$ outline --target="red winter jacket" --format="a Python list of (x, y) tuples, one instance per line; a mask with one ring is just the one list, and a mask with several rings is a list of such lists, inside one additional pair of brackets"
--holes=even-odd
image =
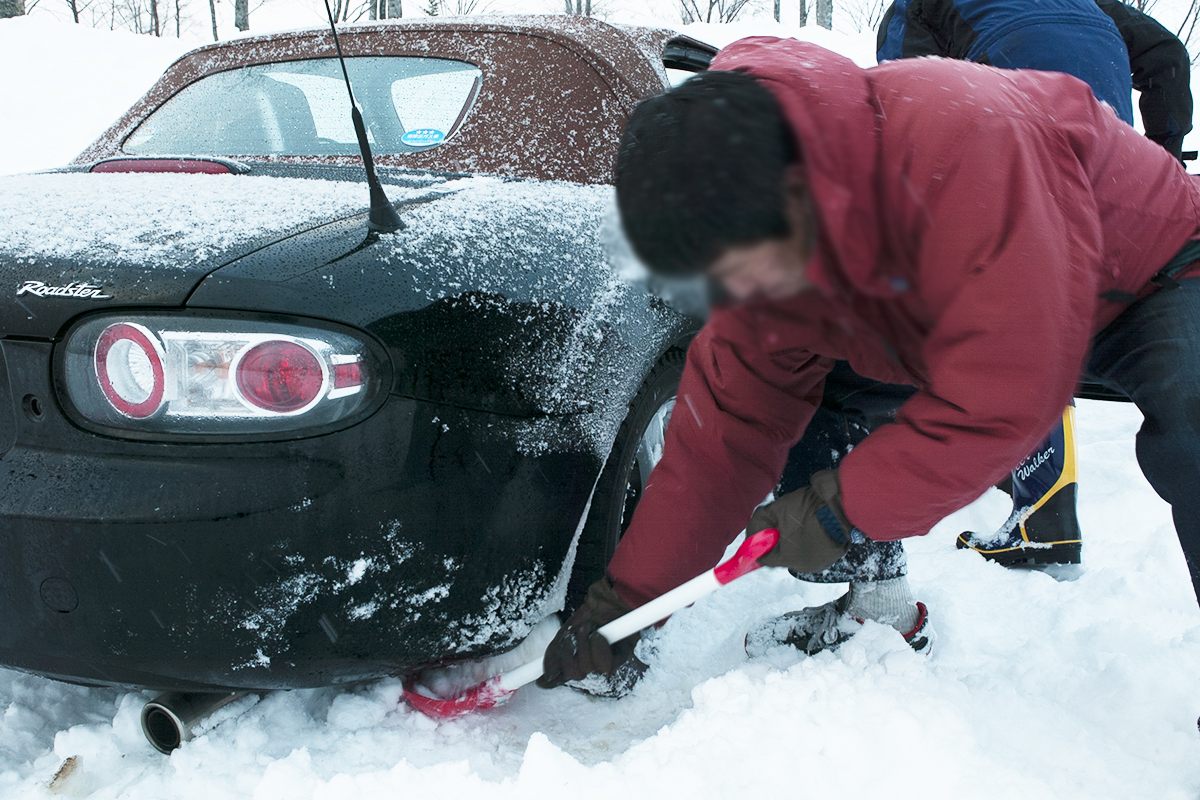
[(1097, 102), (1086, 84), (1066, 74), (1005, 70), (938, 58), (895, 61), (865, 71), (839, 55), (796, 40), (753, 37), (719, 52), (712, 69), (749, 71), (770, 88), (801, 145), (818, 219), (819, 245), (806, 275), (817, 286), (785, 301), (761, 301), (716, 311), (690, 348), (663, 455), (608, 569), (620, 596), (637, 606), (714, 565), (760, 503), (777, 484), (791, 447), (800, 439), (822, 396), (824, 378), (835, 359), (846, 359), (861, 376), (919, 387), (892, 424), (873, 433), (843, 460), (839, 471), (847, 518), (875, 541), (921, 535), (999, 480), (1045, 436), (1071, 398), (1093, 336), (1127, 306), (1099, 298), (1110, 290), (1145, 295), (1150, 277), (1200, 230), (1199, 189), (1177, 161)]

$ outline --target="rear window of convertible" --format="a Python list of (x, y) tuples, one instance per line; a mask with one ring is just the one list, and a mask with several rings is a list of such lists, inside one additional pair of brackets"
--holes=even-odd
[[(315, 59), (246, 67), (210, 75), (186, 87), (141, 123), (124, 143), (124, 152), (137, 155), (355, 155), (359, 153), (344, 81), (337, 59)], [(361, 108), (373, 151), (377, 154), (406, 153), (430, 149), (450, 138), (462, 123), (478, 94), (481, 71), (472, 64), (452, 60), (408, 57), (348, 57), (347, 67), (356, 100)]]

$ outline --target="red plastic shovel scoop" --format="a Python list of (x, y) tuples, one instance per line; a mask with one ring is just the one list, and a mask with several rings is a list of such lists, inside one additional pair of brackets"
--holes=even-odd
[[(729, 560), (600, 628), (598, 632), (610, 643), (619, 641), (663, 619), (693, 603), (721, 586), (759, 568), (758, 559), (773, 549), (779, 539), (778, 529), (766, 529), (748, 537)], [(455, 697), (443, 699), (428, 696), (406, 681), (403, 690), (403, 696), (415, 709), (432, 718), (443, 719), (456, 717), (473, 711), (490, 709), (502, 703), (519, 688), (535, 680), (543, 674), (542, 659), (538, 659), (497, 676)]]

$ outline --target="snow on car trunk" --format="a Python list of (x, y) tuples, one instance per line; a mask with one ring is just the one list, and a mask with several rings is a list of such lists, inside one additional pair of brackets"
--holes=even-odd
[[(180, 305), (201, 278), (219, 267), (282, 236), (364, 211), (369, 197), (365, 183), (242, 175), (50, 173), (0, 177), (0, 218), (6, 221), (0, 233), (0, 277), (15, 288), (0, 299), (0, 334), (52, 335), (63, 321), (91, 305)], [(419, 196), (424, 189), (388, 187), (393, 202)]]
[(201, 261), (210, 270), (227, 251), (255, 239), (363, 211), (368, 204), (366, 184), (273, 177), (225, 175), (51, 173), (0, 178), (0, 217), (9, 222), (0, 234), (0, 253), (9, 258), (31, 255), (54, 258), (84, 258), (100, 262), (121, 262), (155, 268), (186, 268)]

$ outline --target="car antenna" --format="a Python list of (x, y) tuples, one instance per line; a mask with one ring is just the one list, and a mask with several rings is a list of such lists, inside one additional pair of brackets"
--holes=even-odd
[(401, 229), (404, 225), (395, 209), (388, 200), (376, 173), (363, 119), (355, 100), (331, 9), (328, 0), (324, 0), (339, 60), (344, 77), (351, 104), (351, 115), (364, 163), (370, 194), (371, 203), (368, 218), (368, 227), (371, 231), (391, 233)]

